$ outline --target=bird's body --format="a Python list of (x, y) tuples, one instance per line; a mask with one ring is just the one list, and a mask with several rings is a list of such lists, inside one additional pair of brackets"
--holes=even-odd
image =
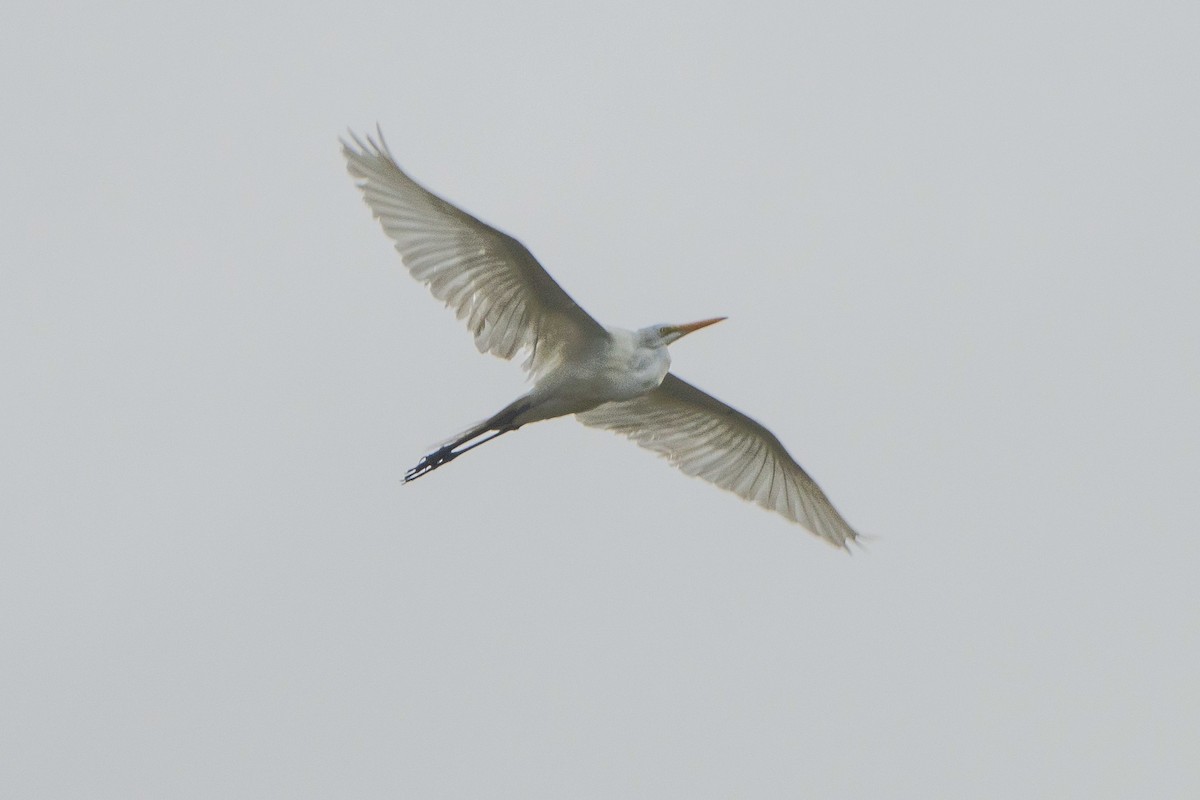
[(507, 359), (525, 353), (532, 389), (489, 418), (454, 437), (408, 472), (406, 482), (417, 479), (487, 441), (531, 423), (569, 415), (590, 426), (613, 430), (662, 455), (683, 470), (777, 512), (842, 548), (858, 536), (771, 433), (754, 421), (671, 374), (668, 345), (687, 334), (725, 319), (716, 317), (685, 325), (656, 325), (636, 330), (600, 326), (569, 297), (517, 240), (485, 224), (421, 187), (398, 167), (380, 138), (342, 143), (348, 167), (412, 274), (468, 323), (479, 349)]
[(587, 352), (574, 359), (559, 361), (543, 375), (537, 377), (531, 391), (523, 397), (531, 403), (530, 410), (518, 417), (521, 424), (589, 411), (604, 403), (631, 400), (652, 390), (661, 384), (669, 370), (670, 356), (666, 345), (659, 342), (649, 342), (642, 332), (607, 326), (608, 339), (598, 339)]

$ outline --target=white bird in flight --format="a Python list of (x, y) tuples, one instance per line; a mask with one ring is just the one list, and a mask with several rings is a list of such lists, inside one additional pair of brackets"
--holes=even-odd
[(529, 423), (572, 414), (585, 425), (612, 430), (661, 455), (688, 475), (700, 477), (801, 525), (836, 546), (844, 548), (858, 536), (815, 483), (767, 428), (672, 374), (667, 346), (688, 334), (725, 319), (721, 317), (681, 325), (657, 324), (634, 331), (601, 325), (572, 300), (519, 241), (477, 219), (420, 186), (398, 166), (379, 131), (378, 139), (350, 134), (352, 142), (341, 140), (349, 171), (412, 275), (467, 323), (479, 350), (509, 360), (522, 353), (532, 389), (486, 420), (448, 441), (406, 473), (406, 483), (429, 473), (470, 450)]

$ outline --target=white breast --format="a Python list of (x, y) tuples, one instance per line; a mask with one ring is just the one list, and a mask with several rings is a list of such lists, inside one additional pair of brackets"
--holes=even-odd
[(611, 339), (594, 350), (560, 362), (538, 378), (533, 389), (521, 399), (531, 405), (513, 421), (520, 425), (527, 423), (590, 410), (609, 402), (631, 400), (659, 387), (669, 370), (670, 358), (665, 346), (651, 347), (644, 345), (636, 332), (613, 328), (609, 330)]
[(609, 402), (633, 399), (659, 386), (669, 370), (670, 358), (665, 346), (647, 348), (633, 331), (614, 328), (609, 330), (611, 338), (603, 347), (585, 356), (562, 363), (538, 380), (533, 394), (546, 404), (546, 414), (576, 413)]
[(639, 396), (659, 386), (670, 368), (670, 357), (666, 346), (648, 347), (642, 344), (635, 332), (611, 328), (612, 343), (603, 359), (603, 392), (608, 395), (608, 400), (628, 400)]

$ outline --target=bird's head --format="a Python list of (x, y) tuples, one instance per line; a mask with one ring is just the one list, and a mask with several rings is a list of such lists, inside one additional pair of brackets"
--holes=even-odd
[(664, 346), (669, 345), (686, 335), (700, 329), (717, 323), (726, 319), (726, 317), (717, 317), (680, 325), (662, 324), (650, 326), (640, 331), (644, 342), (652, 346)]

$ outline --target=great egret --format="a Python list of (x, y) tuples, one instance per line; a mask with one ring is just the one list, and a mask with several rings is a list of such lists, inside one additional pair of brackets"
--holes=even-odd
[(719, 317), (683, 325), (658, 324), (634, 331), (602, 326), (574, 302), (519, 241), (483, 223), (419, 185), (398, 166), (379, 131), (378, 139), (350, 134), (351, 142), (341, 140), (349, 171), (413, 277), (427, 285), (434, 296), (467, 322), (479, 350), (508, 360), (521, 353), (533, 388), (485, 421), (452, 438), (407, 472), (405, 482), (414, 481), (478, 446), (529, 423), (572, 414), (585, 425), (612, 430), (661, 455), (685, 473), (699, 477), (796, 522), (836, 546), (844, 548), (858, 536), (815, 483), (765, 427), (670, 373), (667, 345), (690, 333), (723, 320)]

